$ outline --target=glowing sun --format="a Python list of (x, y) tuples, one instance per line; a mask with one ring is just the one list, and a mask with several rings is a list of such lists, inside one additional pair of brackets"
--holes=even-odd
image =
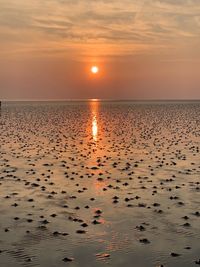
[(97, 66), (93, 66), (91, 67), (91, 71), (93, 74), (97, 74), (99, 72), (99, 68)]

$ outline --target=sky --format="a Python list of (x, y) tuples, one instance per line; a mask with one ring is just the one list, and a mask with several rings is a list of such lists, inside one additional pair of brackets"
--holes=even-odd
[[(0, 0), (0, 99), (84, 99), (88, 98), (131, 99), (200, 99), (200, 0), (52, 0)], [(99, 74), (91, 75), (90, 68), (94, 65), (99, 66)]]

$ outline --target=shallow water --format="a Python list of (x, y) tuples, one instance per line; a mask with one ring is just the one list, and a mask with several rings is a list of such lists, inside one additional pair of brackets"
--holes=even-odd
[[(0, 215), (0, 267), (35, 266), (49, 267), (67, 266), (128, 266), (143, 267), (160, 265), (182, 267), (197, 266), (194, 262), (200, 259), (200, 216), (199, 212), (200, 196), (200, 159), (199, 155), (200, 137), (200, 103), (173, 103), (161, 104), (122, 102), (103, 102), (87, 101), (85, 102), (23, 102), (3, 103), (0, 115)], [(63, 262), (65, 257), (74, 259), (70, 262)], [(172, 257), (170, 253), (176, 253), (178, 257)], [(84, 230), (84, 233), (77, 233), (77, 230)]]

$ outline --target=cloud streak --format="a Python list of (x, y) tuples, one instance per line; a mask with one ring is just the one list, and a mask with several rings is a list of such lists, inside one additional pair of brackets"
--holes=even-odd
[[(43, 43), (52, 46), (57, 43), (64, 43), (69, 46), (74, 43), (79, 44), (82, 50), (86, 49), (86, 44), (91, 43), (97, 46), (102, 43), (108, 45), (117, 43), (126, 47), (125, 51), (133, 52), (135, 44), (141, 44), (141, 50), (145, 45), (149, 45), (150, 52), (153, 47), (163, 49), (166, 43), (175, 48), (177, 44), (186, 43), (190, 46), (198, 41), (200, 30), (200, 2), (196, 0), (167, 0), (161, 1), (157, 0), (143, 1), (132, 0), (116, 1), (109, 0), (105, 1), (101, 0), (92, 1), (74, 0), (42, 0), (44, 1), (34, 0), (25, 1), (23, 0), (0, 0), (0, 6), (1, 10), (0, 17), (0, 39), (4, 44), (7, 39), (7, 43), (26, 44), (30, 46), (30, 43), (40, 43), (43, 39)], [(19, 38), (16, 33), (23, 34), (23, 37)], [(132, 42), (132, 49), (129, 47)], [(55, 50), (59, 49), (55, 45)], [(147, 49), (144, 49), (145, 54)]]

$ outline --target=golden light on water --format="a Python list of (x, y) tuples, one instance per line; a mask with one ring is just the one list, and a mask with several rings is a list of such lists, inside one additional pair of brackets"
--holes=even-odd
[(92, 136), (94, 141), (96, 142), (98, 138), (98, 109), (99, 103), (96, 99), (92, 99), (90, 103), (91, 107), (92, 121)]
[(93, 138), (96, 142), (97, 141), (98, 129), (97, 119), (95, 115), (93, 116), (92, 125), (92, 132)]

